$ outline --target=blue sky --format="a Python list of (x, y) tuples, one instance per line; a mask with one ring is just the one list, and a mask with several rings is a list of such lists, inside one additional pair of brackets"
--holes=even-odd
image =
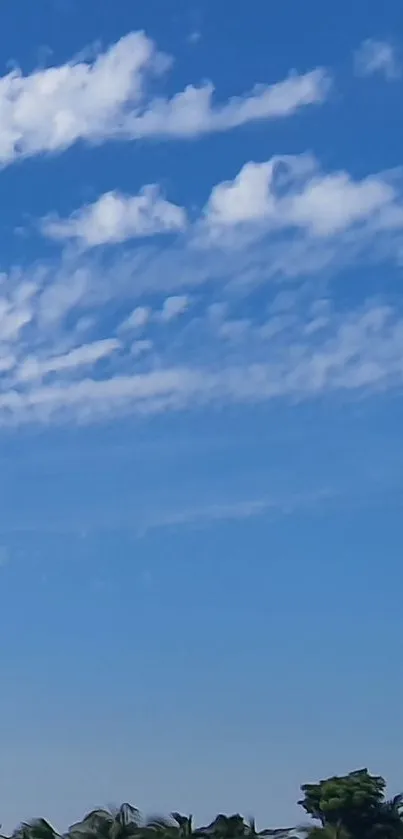
[(207, 820), (219, 810), (254, 813), (260, 825), (301, 820), (295, 804), (300, 783), (365, 765), (389, 778), (391, 793), (401, 789), (402, 714), (401, 609), (403, 308), (400, 288), (403, 252), (403, 74), (402, 15), (399, 0), (342, 0), (333, 8), (318, 0), (244, 3), (176, 0), (100, 3), (93, 0), (4, 0), (0, 33), (0, 244), (0, 544), (2, 664), (0, 773), (3, 828), (35, 815), (45, 815), (62, 829), (93, 806), (129, 800), (147, 812), (181, 809)]

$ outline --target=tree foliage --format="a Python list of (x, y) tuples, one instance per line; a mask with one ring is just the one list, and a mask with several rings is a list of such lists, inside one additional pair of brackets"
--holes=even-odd
[(385, 800), (386, 781), (380, 776), (371, 775), (367, 769), (360, 769), (343, 776), (334, 776), (312, 784), (306, 784), (301, 787), (304, 796), (299, 802), (307, 814), (320, 822), (321, 828), (309, 828), (310, 839), (363, 839), (403, 839), (403, 825), (402, 796), (397, 796), (389, 801)]
[(308, 783), (301, 786), (302, 797), (299, 803), (313, 822), (298, 827), (257, 829), (254, 818), (245, 820), (239, 813), (228, 815), (220, 813), (212, 822), (203, 826), (195, 826), (192, 817), (174, 811), (168, 817), (155, 816), (144, 820), (138, 808), (126, 803), (115, 809), (100, 808), (91, 811), (79, 822), (75, 823), (63, 834), (59, 834), (45, 819), (39, 818), (19, 825), (8, 839), (265, 839), (299, 839), (302, 835), (309, 839), (403, 839), (403, 795), (398, 795), (391, 799), (385, 797), (386, 784), (381, 776), (371, 775), (366, 768), (341, 776), (334, 776), (315, 783)]

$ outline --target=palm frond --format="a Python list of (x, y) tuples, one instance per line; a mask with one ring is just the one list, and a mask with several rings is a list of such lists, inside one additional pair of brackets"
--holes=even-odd
[(30, 821), (21, 823), (12, 834), (12, 839), (56, 839), (59, 835), (52, 825), (43, 818), (38, 818)]

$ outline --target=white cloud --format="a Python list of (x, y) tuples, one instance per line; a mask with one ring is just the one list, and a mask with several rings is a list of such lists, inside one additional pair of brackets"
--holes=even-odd
[(4, 373), (12, 370), (16, 363), (15, 356), (9, 354), (5, 354), (7, 355), (0, 356), (0, 373)]
[(398, 79), (401, 75), (401, 67), (394, 47), (390, 42), (371, 39), (366, 39), (360, 46), (356, 52), (354, 58), (355, 68), (357, 75), (365, 77), (373, 75), (377, 73), (382, 74), (386, 79), (391, 80)]
[(368, 177), (360, 181), (355, 181), (345, 172), (322, 174), (312, 157), (301, 156), (297, 157), (276, 157), (265, 163), (247, 163), (234, 180), (217, 185), (213, 190), (205, 211), (206, 219), (212, 227), (264, 221), (265, 225), (276, 229), (296, 227), (302, 228), (317, 236), (327, 236), (338, 232), (357, 222), (366, 220), (383, 210), (392, 206), (395, 198), (394, 186), (381, 177)]
[(179, 512), (172, 511), (156, 517), (142, 523), (142, 533), (155, 529), (185, 525), (200, 525), (215, 521), (238, 520), (260, 517), (273, 512), (277, 512), (287, 515), (298, 509), (309, 507), (315, 507), (320, 503), (328, 501), (334, 497), (334, 493), (325, 489), (319, 492), (294, 495), (267, 497), (249, 499), (219, 504), (219, 503), (186, 509)]
[[(313, 157), (277, 157), (265, 164), (248, 164), (234, 181), (217, 185), (203, 215), (166, 246), (144, 242), (107, 253), (102, 249), (84, 250), (68, 247), (59, 258), (0, 276), (0, 424), (25, 422), (92, 421), (126, 412), (146, 414), (210, 404), (240, 403), (274, 399), (301, 399), (336, 390), (369, 392), (403, 385), (403, 306), (398, 295), (385, 295), (384, 267), (400, 261), (403, 250), (403, 172), (379, 173), (358, 181), (346, 173), (323, 173)], [(371, 264), (371, 300), (363, 281), (338, 305), (338, 282), (344, 267)], [(197, 285), (197, 306), (191, 307), (193, 286)], [(259, 305), (254, 295), (259, 285)]]
[(160, 319), (163, 321), (168, 322), (184, 312), (189, 307), (189, 297), (186, 295), (169, 296), (164, 302), (160, 314)]
[(199, 384), (196, 377), (191, 370), (174, 368), (127, 376), (116, 376), (106, 379), (87, 378), (55, 385), (42, 385), (23, 392), (11, 389), (0, 395), (0, 409), (18, 412), (22, 417), (31, 411), (35, 419), (35, 411), (40, 418), (49, 417), (58, 412), (72, 410), (82, 415), (89, 414), (94, 416), (94, 405), (96, 413), (110, 413), (111, 404), (122, 407), (128, 404), (134, 405), (138, 402), (141, 410), (141, 403), (146, 406), (150, 404), (178, 404), (182, 396), (185, 405), (191, 391), (197, 392)]
[(190, 85), (182, 92), (176, 95), (170, 100), (158, 99), (150, 103), (141, 115), (134, 114), (126, 120), (126, 129), (128, 134), (136, 138), (155, 136), (189, 138), (212, 132), (226, 131), (257, 120), (287, 117), (305, 106), (322, 103), (326, 98), (330, 84), (329, 77), (323, 69), (317, 69), (302, 75), (293, 74), (286, 80), (270, 85), (260, 85), (243, 96), (233, 98), (223, 105), (215, 105), (213, 101), (214, 87), (212, 83), (207, 83), (200, 87)]
[(148, 185), (143, 187), (139, 194), (134, 196), (127, 196), (114, 192), (105, 193), (95, 203), (86, 206), (75, 212), (66, 220), (48, 219), (43, 222), (43, 232), (52, 239), (76, 239), (85, 247), (116, 243), (120, 243), (129, 239), (182, 230), (186, 225), (186, 213), (184, 209), (171, 203), (161, 196), (159, 189), (156, 185)]
[(238, 319), (236, 320), (231, 320), (223, 321), (219, 326), (219, 332), (220, 336), (229, 340), (238, 341), (245, 338), (251, 325), (249, 319)]
[(151, 311), (150, 307), (138, 306), (131, 313), (123, 322), (118, 329), (123, 330), (127, 330), (140, 329), (147, 324), (149, 320), (151, 315)]
[(131, 354), (135, 357), (139, 357), (153, 349), (153, 345), (151, 340), (146, 339), (143, 340), (139, 340), (134, 342), (131, 346)]
[[(71, 270), (64, 263), (62, 258), (59, 271), (55, 271), (51, 282), (47, 282), (41, 290), (37, 315), (42, 328), (53, 326), (62, 320), (69, 312), (77, 307), (88, 289), (89, 277), (87, 270), (81, 265), (74, 265)], [(38, 281), (43, 283), (46, 279), (46, 271), (39, 270)]]
[(13, 306), (2, 299), (0, 302), (0, 340), (7, 341), (16, 340), (23, 329), (30, 321), (32, 317), (32, 311), (27, 307), (21, 307)]
[(188, 35), (187, 39), (188, 43), (192, 44), (196, 44), (197, 43), (201, 40), (202, 36), (202, 32), (198, 30), (194, 30)]
[(118, 131), (127, 108), (142, 100), (145, 71), (152, 72), (157, 69), (159, 59), (152, 42), (141, 33), (133, 33), (123, 38), (91, 63), (73, 61), (63, 65), (36, 71), (25, 77), (17, 69), (0, 79), (0, 118), (2, 126), (0, 141), (0, 161), (7, 164), (17, 157), (62, 150), (80, 139), (99, 140)]
[(288, 116), (302, 107), (323, 102), (328, 93), (329, 79), (324, 69), (317, 69), (301, 75), (295, 74), (278, 83), (260, 86), (250, 92), (218, 105), (213, 100), (214, 86), (210, 83), (197, 87), (191, 85), (169, 99), (162, 97), (150, 98), (147, 94), (148, 80), (167, 69), (171, 60), (157, 51), (155, 44), (140, 31), (127, 35), (91, 61), (73, 60), (65, 64), (35, 71), (25, 77), (20, 70), (15, 70), (0, 78), (0, 164), (7, 165), (18, 158), (61, 151), (79, 140), (95, 143), (113, 138), (132, 139), (157, 136), (191, 138), (210, 131), (223, 131), (257, 120)]
[[(296, 227), (310, 231), (312, 235), (325, 236), (334, 234), (357, 222), (363, 222), (377, 215), (380, 224), (399, 221), (398, 215), (391, 213), (395, 196), (393, 182), (383, 176), (370, 176), (358, 181), (353, 180), (346, 172), (322, 173), (316, 160), (310, 155), (276, 156), (264, 163), (246, 163), (234, 180), (221, 183), (214, 187), (204, 212), (205, 217), (211, 229), (238, 224), (264, 222), (267, 228), (278, 229)], [(66, 220), (47, 219), (42, 226), (46, 235), (56, 239), (76, 239), (85, 247), (117, 243), (133, 238), (182, 230), (186, 227), (186, 211), (162, 197), (157, 186), (144, 186), (137, 196), (125, 196), (112, 192), (105, 194), (93, 204), (86, 206), (75, 212)], [(67, 294), (73, 293), (69, 287)]]
[(251, 162), (245, 165), (233, 182), (225, 182), (214, 187), (206, 211), (207, 217), (211, 223), (224, 224), (235, 224), (239, 222), (254, 221), (268, 216), (272, 208), (269, 191), (273, 168), (273, 164), (269, 162), (260, 164)]
[(346, 173), (341, 172), (333, 175), (313, 178), (302, 192), (291, 199), (288, 211), (290, 222), (295, 225), (309, 228), (313, 234), (320, 235), (332, 234), (349, 226), (357, 221), (366, 220), (375, 213), (391, 203), (395, 197), (393, 187), (380, 179), (368, 177), (361, 181), (354, 182)]
[(31, 356), (25, 359), (21, 364), (18, 370), (17, 379), (21, 381), (28, 381), (32, 379), (39, 379), (51, 373), (58, 373), (73, 370), (79, 367), (86, 366), (92, 366), (100, 360), (106, 357), (119, 348), (120, 344), (115, 338), (110, 338), (79, 346), (65, 354), (57, 356), (52, 356), (42, 359)]
[(116, 374), (108, 378), (85, 378), (38, 385), (23, 389), (12, 387), (0, 393), (0, 417), (2, 421), (48, 421), (59, 417), (91, 420), (128, 410), (146, 414), (165, 410), (182, 409), (210, 403), (251, 402), (288, 397), (305, 398), (331, 390), (355, 390), (378, 389), (403, 384), (403, 319), (390, 307), (374, 305), (343, 318), (334, 313), (330, 328), (321, 344), (303, 333), (303, 322), (294, 324), (293, 329), (266, 346), (267, 360), (253, 361), (253, 353), (240, 362), (235, 363), (221, 355), (218, 367), (199, 363), (189, 366), (167, 366), (160, 369), (126, 375)]

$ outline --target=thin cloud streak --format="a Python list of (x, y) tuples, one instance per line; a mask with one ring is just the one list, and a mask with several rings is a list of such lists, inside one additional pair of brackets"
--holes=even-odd
[(142, 523), (139, 533), (142, 537), (155, 530), (183, 527), (203, 527), (213, 523), (264, 517), (271, 514), (290, 515), (301, 510), (314, 510), (337, 497), (337, 492), (325, 489), (303, 494), (290, 495), (286, 497), (273, 496), (222, 503), (218, 503), (205, 506), (201, 505), (196, 507), (162, 514)]

